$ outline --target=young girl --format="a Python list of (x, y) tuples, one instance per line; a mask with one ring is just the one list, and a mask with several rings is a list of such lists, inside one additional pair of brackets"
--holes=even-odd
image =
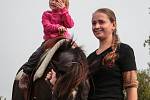
[(45, 11), (43, 14), (42, 18), (42, 22), (44, 30), (44, 39), (47, 40), (51, 38), (55, 38), (63, 34), (66, 38), (70, 38), (70, 34), (67, 32), (67, 28), (72, 28), (74, 24), (74, 23), (71, 17), (68, 12), (69, 1), (67, 0), (50, 0), (49, 3), (49, 5), (52, 10), (53, 11)]
[(22, 89), (26, 89), (27, 87), (27, 82), (29, 81), (29, 77), (35, 67), (40, 59), (40, 58), (43, 53), (45, 49), (45, 46), (44, 48), (43, 43), (48, 42), (49, 39), (58, 38), (71, 38), (71, 35), (68, 33), (67, 28), (71, 28), (75, 25), (74, 24), (73, 20), (69, 14), (68, 10), (69, 4), (69, 0), (49, 0), (49, 6), (51, 9), (51, 11), (45, 11), (42, 16), (42, 22), (44, 31), (44, 35), (43, 37), (44, 41), (40, 47), (32, 54), (28, 61), (22, 67), (24, 72), (19, 82), (19, 87)]

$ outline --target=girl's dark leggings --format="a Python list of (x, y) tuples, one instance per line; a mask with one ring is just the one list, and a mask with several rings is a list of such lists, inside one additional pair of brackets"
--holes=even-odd
[(44, 50), (43, 45), (44, 41), (41, 46), (29, 57), (28, 61), (24, 64), (23, 63), (22, 69), (23, 67), (23, 72), (29, 75), (31, 74), (33, 70), (37, 65), (41, 57), (44, 52)]

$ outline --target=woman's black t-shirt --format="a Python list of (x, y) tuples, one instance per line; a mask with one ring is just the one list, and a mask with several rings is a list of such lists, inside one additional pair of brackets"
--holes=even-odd
[(89, 66), (90, 72), (90, 90), (88, 100), (123, 100), (124, 97), (123, 92), (123, 80), (122, 73), (126, 71), (136, 70), (136, 66), (134, 53), (132, 48), (128, 45), (126, 44), (120, 43), (118, 47), (116, 52), (119, 54), (119, 58), (116, 60), (115, 64), (111, 67), (104, 65), (102, 65), (102, 60), (105, 55), (112, 51), (111, 47), (105, 50), (105, 51), (98, 55), (96, 53), (96, 51), (95, 51), (88, 56), (88, 61), (90, 68)]

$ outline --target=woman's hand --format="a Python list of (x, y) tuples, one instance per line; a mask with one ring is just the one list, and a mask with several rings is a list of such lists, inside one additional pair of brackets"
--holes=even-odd
[(56, 78), (56, 72), (52, 69), (47, 75), (45, 79), (45, 80), (49, 80), (52, 85), (54, 86), (57, 79)]

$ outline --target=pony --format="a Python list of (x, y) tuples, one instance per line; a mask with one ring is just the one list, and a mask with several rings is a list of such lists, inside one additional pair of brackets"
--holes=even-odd
[[(87, 79), (88, 69), (88, 65), (85, 53), (84, 52), (81, 47), (78, 47), (72, 39), (62, 39), (58, 41), (57, 42), (53, 47), (46, 47), (49, 49), (46, 49), (39, 62), (37, 66), (32, 73), (30, 77), (29, 85), (28, 87), (26, 100), (87, 100), (89, 88), (89, 84)], [(13, 86), (12, 96), (12, 100), (25, 100), (24, 94), (22, 90), (18, 87), (18, 77), (20, 77), (20, 73), (22, 73), (22, 68), (20, 68), (16, 76)], [(52, 68), (56, 73), (56, 77), (57, 79), (54, 86), (47, 80), (45, 80), (45, 78), (47, 74)], [(46, 44), (46, 46), (48, 45), (50, 44)]]

